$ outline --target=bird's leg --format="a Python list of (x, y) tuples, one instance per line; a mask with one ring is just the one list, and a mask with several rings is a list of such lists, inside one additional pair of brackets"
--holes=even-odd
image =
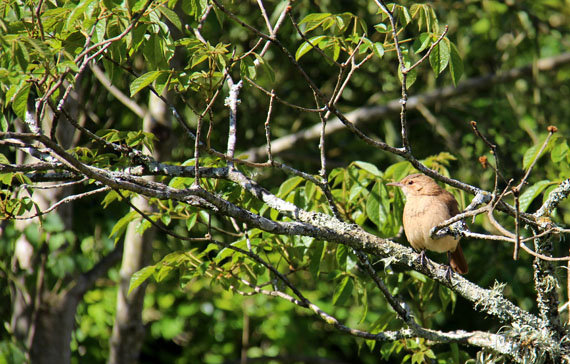
[(451, 282), (451, 276), (453, 269), (452, 271), (451, 262), (451, 253), (449, 250), (447, 253), (448, 258), (448, 262), (449, 262), (447, 266), (446, 273), (446, 277), (449, 282)]
[(426, 256), (425, 249), (421, 249), (419, 255), (419, 261), (422, 266), (428, 268), (428, 261)]

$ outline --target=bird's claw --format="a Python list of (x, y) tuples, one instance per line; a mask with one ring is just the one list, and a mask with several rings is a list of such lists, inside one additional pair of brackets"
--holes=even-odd
[(450, 265), (448, 265), (446, 269), (446, 272), (445, 276), (447, 280), (451, 283), (452, 281), (451, 276), (453, 271)]
[(421, 265), (426, 268), (429, 268), (429, 261), (427, 257), (426, 256), (425, 250), (421, 250), (419, 254), (419, 261), (420, 265)]

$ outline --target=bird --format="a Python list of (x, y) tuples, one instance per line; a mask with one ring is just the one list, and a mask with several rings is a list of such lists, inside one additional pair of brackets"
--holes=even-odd
[[(442, 188), (431, 178), (423, 174), (410, 174), (398, 182), (387, 183), (387, 185), (399, 187), (406, 196), (406, 200), (402, 217), (405, 235), (408, 241), (413, 248), (420, 251), (420, 261), (425, 265), (425, 249), (441, 253), (447, 252), (451, 269), (460, 274), (468, 274), (468, 266), (457, 237), (449, 235), (436, 239), (431, 238), (430, 232), (434, 227), (459, 213), (458, 202), (451, 193)], [(448, 270), (448, 277), (452, 273)]]

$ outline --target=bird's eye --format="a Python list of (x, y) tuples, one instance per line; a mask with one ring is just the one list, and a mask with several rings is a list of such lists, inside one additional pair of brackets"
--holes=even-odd
[(412, 185), (414, 183), (411, 179), (408, 183), (410, 185)]

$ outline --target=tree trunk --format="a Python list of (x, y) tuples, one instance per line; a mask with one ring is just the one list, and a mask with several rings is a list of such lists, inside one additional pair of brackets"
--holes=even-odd
[[(142, 236), (136, 231), (139, 221), (134, 221), (129, 224), (125, 237), (125, 251), (121, 265), (119, 289), (117, 300), (116, 315), (110, 342), (109, 364), (137, 363), (144, 338), (144, 324), (142, 320), (142, 314), (146, 283), (140, 285), (129, 294), (128, 291), (132, 275), (136, 272), (150, 263), (152, 247), (151, 245), (155, 235), (153, 226), (146, 230)], [(145, 118), (143, 128), (144, 132), (152, 132), (159, 140), (154, 155), (157, 160), (161, 160), (169, 156), (170, 145), (169, 141), (170, 135), (170, 130), (164, 117), (167, 112), (163, 102), (152, 94), (149, 103), (150, 115)], [(147, 212), (153, 210), (145, 198), (138, 196), (130, 202), (140, 210)]]

